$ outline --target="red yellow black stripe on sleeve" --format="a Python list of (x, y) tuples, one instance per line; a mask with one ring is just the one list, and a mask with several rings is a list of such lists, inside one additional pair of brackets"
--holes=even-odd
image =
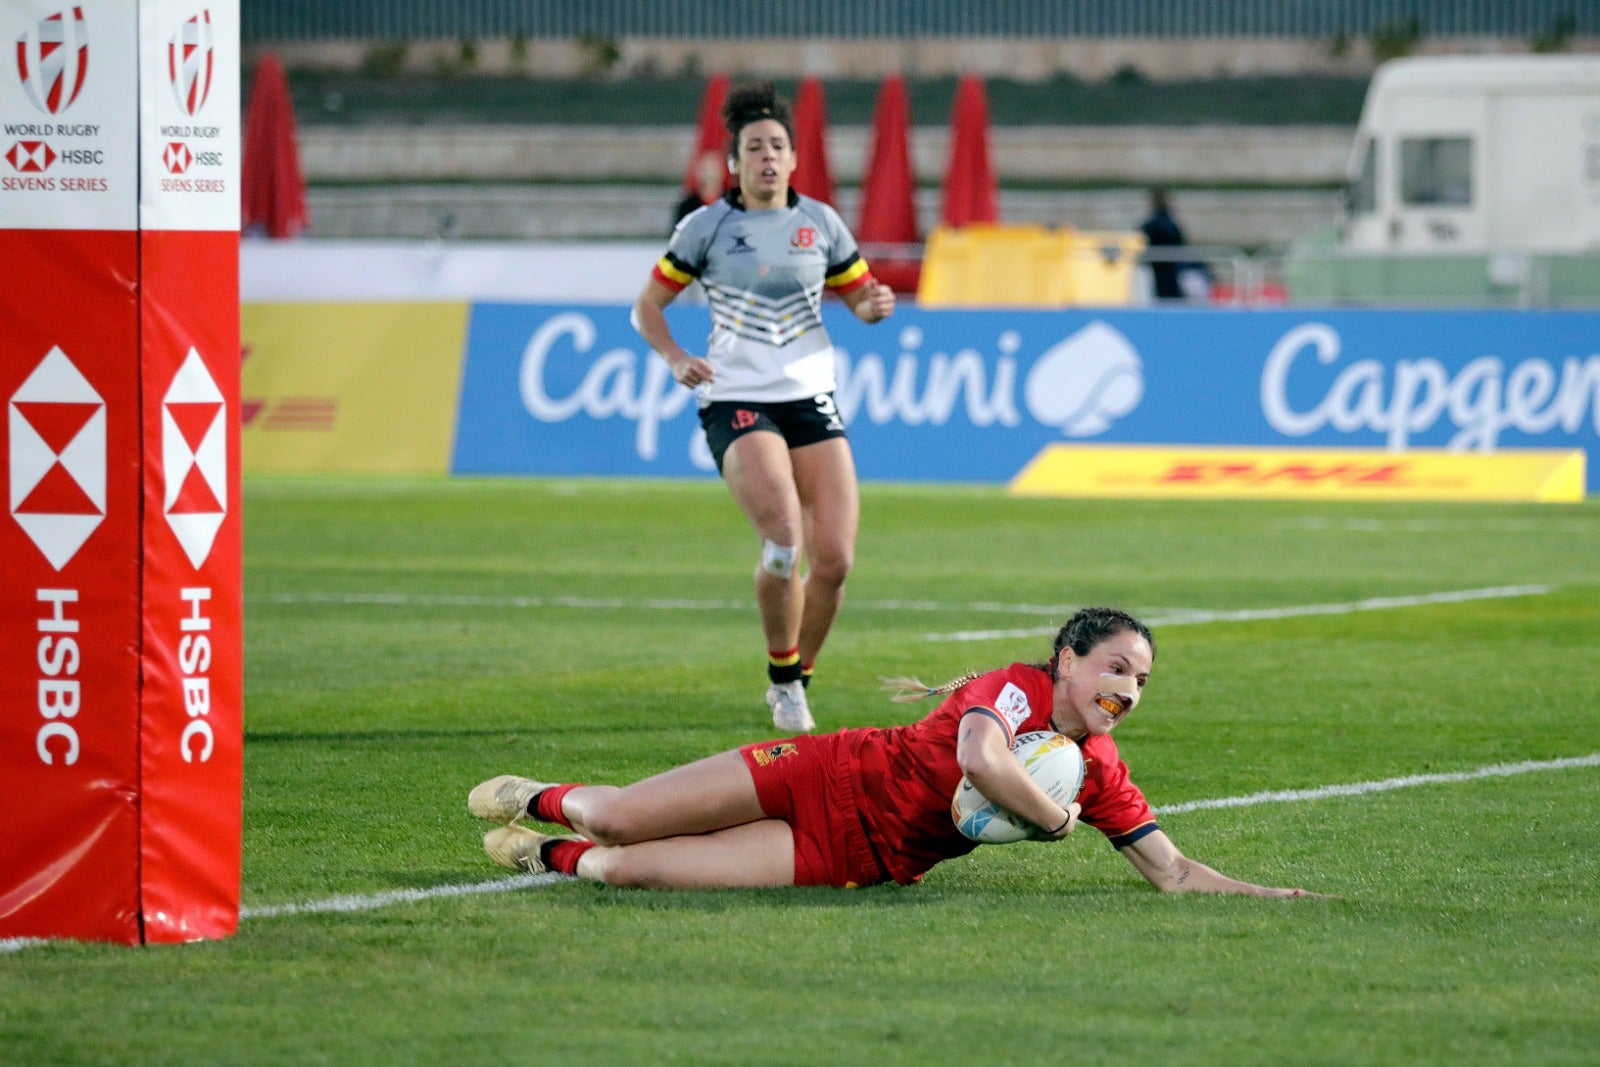
[(840, 293), (849, 292), (867, 283), (871, 278), (870, 270), (865, 260), (857, 253), (853, 253), (850, 257), (840, 264), (829, 268), (826, 277), (826, 284), (829, 289)]
[(656, 263), (652, 271), (652, 277), (675, 293), (684, 290), (700, 273), (669, 252)]

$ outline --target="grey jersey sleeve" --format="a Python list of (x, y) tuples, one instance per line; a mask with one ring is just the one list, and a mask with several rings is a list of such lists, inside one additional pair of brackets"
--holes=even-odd
[(727, 207), (719, 201), (691, 213), (680, 222), (673, 232), (664, 259), (678, 271), (690, 278), (698, 278), (705, 269), (708, 251), (718, 226), (727, 213)]

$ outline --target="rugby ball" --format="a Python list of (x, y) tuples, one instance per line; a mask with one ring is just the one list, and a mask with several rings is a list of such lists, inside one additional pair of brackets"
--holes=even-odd
[[(1019, 735), (1010, 749), (1032, 778), (1055, 802), (1064, 807), (1075, 799), (1083, 783), (1085, 766), (1079, 746), (1062, 734), (1044, 730)], [(956, 828), (965, 837), (982, 843), (1003, 844), (1027, 839), (1041, 832), (1034, 824), (991, 802), (963, 776), (952, 800), (951, 815)]]

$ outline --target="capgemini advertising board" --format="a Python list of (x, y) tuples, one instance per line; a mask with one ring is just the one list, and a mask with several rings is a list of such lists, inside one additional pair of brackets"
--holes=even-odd
[[(1600, 315), (1592, 312), (1287, 310), (1275, 311), (925, 311), (907, 307), (881, 325), (867, 327), (831, 305), (823, 315), (837, 350), (838, 406), (847, 421), (862, 476), (872, 479), (1007, 482), (1051, 444), (1180, 444), (1491, 453), (1507, 449), (1583, 449), (1589, 454), (1588, 491), (1600, 491)], [(715, 475), (695, 416), (696, 404), (630, 326), (627, 308), (479, 303), (472, 308), (452, 466), (459, 473)], [(692, 347), (711, 327), (704, 308), (669, 307), (676, 335)]]

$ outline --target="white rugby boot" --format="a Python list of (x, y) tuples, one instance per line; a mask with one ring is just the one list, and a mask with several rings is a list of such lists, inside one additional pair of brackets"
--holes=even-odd
[(766, 700), (772, 712), (773, 723), (781, 731), (788, 733), (808, 733), (815, 729), (816, 725), (808, 705), (805, 688), (801, 681), (770, 684), (766, 694)]
[(469, 792), (467, 803), (470, 813), (478, 818), (510, 825), (532, 814), (528, 809), (529, 802), (550, 785), (514, 775), (501, 775), (481, 783)]
[(558, 840), (579, 840), (572, 837), (564, 838), (540, 834), (525, 827), (513, 824), (495, 828), (486, 833), (483, 841), (485, 851), (494, 862), (503, 867), (534, 874), (545, 873), (548, 869), (541, 858), (542, 849), (547, 843)]

